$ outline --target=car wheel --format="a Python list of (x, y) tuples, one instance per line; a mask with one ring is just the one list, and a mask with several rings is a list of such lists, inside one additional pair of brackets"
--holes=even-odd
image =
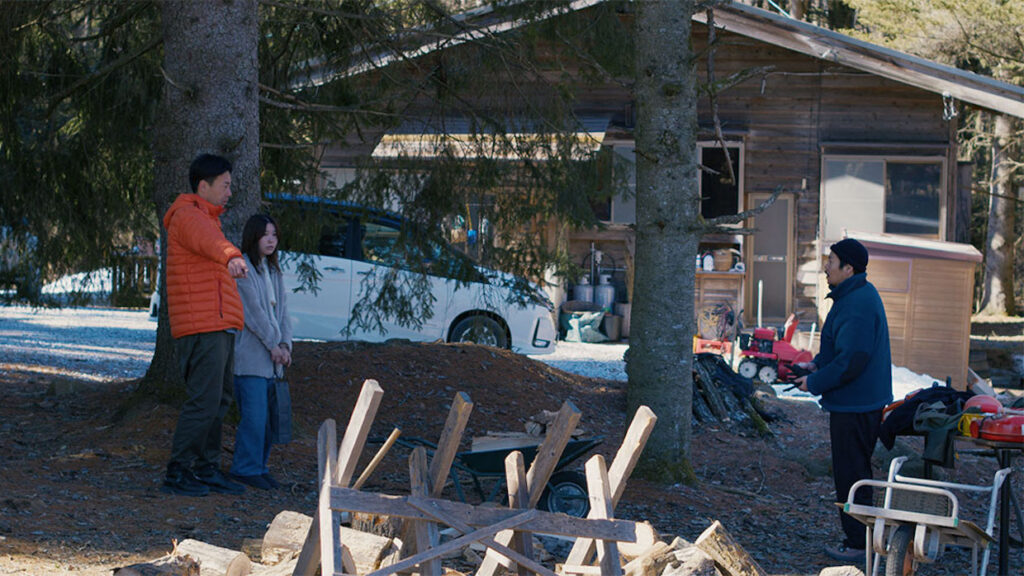
[(492, 317), (481, 315), (475, 315), (463, 319), (456, 324), (451, 334), (450, 342), (467, 342), (507, 349), (509, 344), (507, 335), (502, 325)]

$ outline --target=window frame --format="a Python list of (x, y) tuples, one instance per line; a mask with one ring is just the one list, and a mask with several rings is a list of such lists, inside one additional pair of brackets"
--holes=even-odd
[(949, 190), (948, 158), (944, 155), (925, 155), (917, 154), (911, 155), (894, 153), (872, 154), (863, 153), (857, 154), (823, 152), (820, 159), (819, 220), (819, 232), (823, 245), (843, 239), (826, 237), (828, 219), (828, 197), (826, 190), (828, 180), (827, 165), (828, 161), (873, 161), (882, 163), (882, 210), (878, 215), (881, 233), (894, 234), (885, 230), (886, 203), (889, 195), (888, 163), (915, 164), (940, 164), (938, 231), (936, 235), (900, 233), (900, 235), (940, 240), (945, 240), (947, 233), (948, 198)]

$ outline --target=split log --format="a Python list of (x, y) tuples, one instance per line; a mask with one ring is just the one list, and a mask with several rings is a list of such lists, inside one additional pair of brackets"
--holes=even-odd
[(113, 569), (113, 575), (118, 576), (200, 576), (200, 567), (197, 561), (190, 557), (181, 557), (169, 555), (147, 563), (141, 563)]
[(294, 571), (297, 563), (297, 557), (273, 566), (269, 566), (258, 564), (254, 565), (251, 576), (293, 576)]
[(709, 555), (715, 562), (717, 569), (725, 576), (766, 576), (765, 572), (731, 536), (717, 519), (713, 524), (702, 533), (694, 545)]
[(313, 520), (310, 516), (296, 512), (285, 510), (276, 515), (262, 541), (261, 552), (261, 563), (275, 565), (293, 558), (297, 558), (301, 550)]
[(665, 569), (661, 572), (660, 576), (722, 576), (716, 568), (715, 562), (703, 551), (695, 546), (688, 546), (672, 553), (673, 558)]
[(341, 530), (341, 543), (350, 553), (358, 573), (365, 574), (372, 572), (380, 568), (383, 559), (394, 552), (395, 543), (393, 538), (387, 538), (351, 529), (343, 526)]
[(177, 544), (172, 555), (192, 557), (199, 562), (202, 576), (247, 576), (251, 571), (252, 563), (246, 555), (238, 551), (220, 547), (196, 540), (187, 539)]
[(652, 548), (661, 543), (657, 532), (649, 522), (638, 522), (636, 526), (637, 542), (625, 542), (619, 543), (619, 551), (622, 556), (629, 560), (633, 559), (645, 554)]

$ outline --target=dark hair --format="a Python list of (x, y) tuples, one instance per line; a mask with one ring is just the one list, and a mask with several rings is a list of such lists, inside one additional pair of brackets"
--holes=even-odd
[(203, 179), (212, 185), (214, 180), (219, 176), (232, 170), (232, 165), (228, 160), (220, 156), (209, 154), (201, 154), (192, 161), (189, 171), (189, 180), (192, 192), (197, 193), (199, 182)]
[[(263, 255), (259, 252), (259, 240), (265, 235), (267, 224), (273, 225), (278, 236), (280, 235), (280, 230), (275, 220), (268, 215), (261, 214), (257, 214), (250, 217), (247, 221), (244, 227), (242, 236), (241, 251), (248, 256), (253, 265), (258, 267)], [(278, 260), (277, 249), (267, 257), (268, 265), (276, 270), (280, 271)]]

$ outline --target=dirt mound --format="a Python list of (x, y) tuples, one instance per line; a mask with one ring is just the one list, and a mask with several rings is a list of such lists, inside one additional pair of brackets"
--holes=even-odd
[[(376, 379), (385, 391), (372, 434), (383, 438), (398, 426), (405, 436), (437, 441), (455, 393), (464, 392), (475, 402), (465, 439), (495, 431), (523, 431), (526, 418), (570, 400), (582, 411), (581, 428), (606, 439), (598, 449), (610, 458), (620, 443), (626, 424), (624, 383), (578, 377), (510, 352), (468, 345), (393, 343), (374, 345), (346, 343), (301, 343), (296, 346), (293, 368), (289, 371), (295, 422), (293, 443), (273, 449), (270, 466), (285, 488), (269, 492), (250, 490), (243, 496), (172, 497), (159, 492), (177, 416), (176, 408), (151, 403), (136, 407), (122, 420), (114, 421), (116, 410), (131, 393), (134, 382), (101, 383), (74, 381), (0, 364), (0, 386), (6, 394), (0, 408), (0, 562), (4, 574), (50, 574), (72, 569), (78, 574), (109, 574), (109, 568), (154, 558), (168, 552), (174, 539), (192, 538), (239, 550), (244, 538), (261, 538), (276, 513), (286, 509), (312, 514), (316, 504), (316, 431), (323, 419), (334, 418), (343, 429), (364, 379)], [(661, 532), (693, 540), (717, 518), (770, 574), (816, 574), (829, 563), (819, 550), (838, 536), (828, 465), (827, 418), (809, 402), (768, 401), (786, 417), (772, 424), (774, 439), (746, 438), (708, 425), (695, 430), (692, 458), (700, 486), (667, 486), (632, 479), (616, 514), (623, 518), (649, 521)], [(366, 488), (400, 492), (407, 486), (406, 451), (396, 449)], [(236, 416), (225, 425), (225, 469), (230, 461)], [(966, 560), (951, 563), (951, 574), (966, 566)]]

